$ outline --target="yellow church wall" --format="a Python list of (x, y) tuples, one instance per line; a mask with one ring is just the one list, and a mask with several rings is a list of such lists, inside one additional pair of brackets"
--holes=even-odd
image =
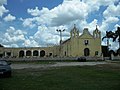
[[(99, 39), (95, 40), (97, 39), (91, 38), (80, 38), (82, 39), (74, 38), (76, 39), (71, 39), (69, 43), (65, 43), (63, 46), (63, 47), (62, 51), (63, 49), (62, 55), (65, 56), (65, 52), (66, 52), (66, 56), (70, 56), (68, 57), (72, 56), (73, 57), (84, 56), (84, 50), (85, 48), (89, 48), (90, 52), (90, 55), (88, 56), (95, 56), (95, 51), (99, 51), (97, 52), (101, 53), (101, 45), (100, 44), (101, 40)], [(84, 44), (84, 40), (88, 40), (89, 42), (89, 44), (87, 45)], [(70, 51), (70, 47), (71, 45), (71, 49)]]
[[(19, 52), (21, 51), (25, 51), (25, 52), (30, 50), (32, 53), (33, 54), (33, 51), (37, 50), (37, 51), (41, 52), (40, 51), (44, 50), (45, 52), (45, 57), (49, 56), (51, 52), (52, 56), (58, 56), (59, 54), (59, 47), (58, 46), (54, 46), (52, 47), (28, 47), (14, 48), (9, 48), (3, 47), (5, 48), (0, 48), (0, 53), (4, 54), (5, 52), (5, 54), (9, 53), (10, 52), (11, 53), (11, 57), (19, 57)], [(30, 56), (27, 57), (33, 57), (33, 55)], [(6, 56), (8, 55), (4, 55)]]
[[(79, 55), (85, 56), (84, 55), (84, 50), (85, 48), (89, 48), (90, 52), (90, 55), (88, 56), (95, 56), (95, 51), (99, 51), (97, 52), (101, 53), (101, 45), (99, 44), (100, 42), (100, 40), (92, 39), (80, 39), (79, 42), (80, 43), (79, 50)], [(84, 45), (84, 40), (88, 40), (89, 42), (89, 44), (88, 45)]]
[(72, 38), (71, 41), (70, 45), (71, 43), (71, 56), (75, 57), (76, 56), (77, 56), (78, 49), (77, 51), (78, 47), (78, 43), (77, 45), (78, 41), (77, 38)]
[[(84, 56), (84, 49), (87, 48), (91, 51), (90, 52), (89, 56), (91, 57), (95, 56), (95, 53), (98, 52), (98, 55), (96, 56), (100, 56), (101, 54), (101, 36), (99, 31), (99, 33), (99, 35), (96, 35), (100, 37), (98, 38), (99, 37), (95, 37), (89, 33), (88, 29), (86, 27), (83, 31), (83, 34), (79, 36), (75, 36), (75, 26), (73, 30), (74, 31), (72, 31), (71, 31), (71, 37), (69, 41), (65, 43), (64, 42), (62, 55), (64, 56), (66, 51), (67, 56), (71, 57), (72, 56), (73, 57)], [(85, 45), (85, 40), (88, 40), (89, 41), (88, 45)], [(98, 32), (98, 30), (96, 30), (95, 33), (96, 34), (98, 34), (97, 32)], [(72, 32), (73, 32), (73, 36), (72, 33)], [(77, 34), (77, 31), (76, 32)], [(68, 48), (69, 47), (71, 48)]]

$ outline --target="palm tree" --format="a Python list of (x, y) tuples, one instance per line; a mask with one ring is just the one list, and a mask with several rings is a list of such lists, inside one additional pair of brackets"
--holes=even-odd
[(0, 44), (0, 47), (4, 47), (4, 46)]
[(114, 32), (110, 31), (108, 31), (110, 32), (106, 31), (106, 35), (102, 38), (103, 41), (106, 37), (107, 39), (107, 55), (110, 56), (110, 60), (111, 59), (111, 55), (109, 55), (109, 39), (114, 37)]
[(105, 38), (109, 39), (110, 38), (114, 38), (114, 32), (110, 31), (108, 31), (110, 32), (106, 31), (106, 36), (103, 37), (102, 40)]
[(120, 27), (117, 27), (117, 29), (114, 34), (113, 42), (117, 40), (115, 39), (118, 39), (119, 46), (118, 53), (120, 56)]
[[(109, 46), (109, 40), (110, 38), (114, 38), (114, 32), (110, 31), (108, 31), (110, 32), (106, 31), (106, 35), (102, 38), (103, 41), (106, 37), (107, 39), (107, 46)], [(108, 48), (109, 50), (109, 47)]]

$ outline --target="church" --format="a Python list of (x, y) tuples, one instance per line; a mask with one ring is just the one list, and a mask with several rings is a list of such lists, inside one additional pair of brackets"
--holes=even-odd
[(70, 57), (71, 55), (71, 57), (86, 56), (100, 56), (101, 52), (101, 33), (98, 29), (96, 25), (96, 29), (93, 31), (93, 35), (91, 35), (88, 29), (89, 28), (84, 28), (83, 32), (80, 36), (79, 33), (79, 29), (76, 28), (76, 26), (74, 26), (70, 33), (70, 38), (62, 43), (62, 56), (66, 56)]
[(16, 48), (10, 47), (12, 48), (4, 47), (0, 47), (0, 57), (3, 58), (1, 57), (16, 58), (30, 58), (35, 57), (40, 58), (51, 57), (55, 58), (53, 57), (79, 57), (83, 56), (88, 57), (93, 57), (98, 56), (96, 57), (101, 57), (102, 53), (101, 48), (101, 33), (98, 29), (96, 25), (96, 27), (92, 34), (90, 33), (88, 28), (84, 28), (82, 33), (81, 36), (79, 30), (76, 26), (75, 24), (70, 31), (70, 35), (69, 39), (65, 40), (66, 41), (61, 41), (60, 45), (56, 45), (47, 47), (22, 47)]

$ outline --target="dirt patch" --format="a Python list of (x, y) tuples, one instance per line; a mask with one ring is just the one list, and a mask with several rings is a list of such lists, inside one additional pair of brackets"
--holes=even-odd
[(19, 69), (32, 68), (43, 68), (44, 69), (52, 67), (56, 67), (69, 66), (87, 66), (85, 65), (92, 66), (102, 64), (108, 64), (108, 62), (57, 62), (53, 64), (34, 64), (30, 63), (24, 64), (13, 64), (11, 65), (12, 69)]

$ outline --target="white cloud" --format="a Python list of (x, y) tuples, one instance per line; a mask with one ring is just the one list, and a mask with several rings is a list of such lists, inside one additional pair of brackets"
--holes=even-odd
[(52, 11), (50, 12), (55, 14), (53, 18), (52, 19), (51, 24), (57, 26), (66, 24), (72, 22), (70, 21), (78, 20), (78, 19), (82, 21), (83, 20), (86, 18), (89, 12), (88, 13), (89, 8), (88, 7), (85, 3), (81, 2), (74, 2), (72, 1), (68, 3), (62, 3), (64, 4), (60, 5), (57, 7), (51, 10)]
[[(48, 8), (44, 8), (44, 6), (40, 11), (37, 6), (35, 9), (29, 9), (27, 10), (29, 14), (33, 15), (34, 16), (38, 16), (36, 17), (31, 18), (31, 20), (26, 24), (30, 24), (25, 26), (29, 26), (32, 27), (32, 23), (34, 27), (34, 23), (32, 22), (36, 22), (38, 25), (45, 24), (52, 26), (58, 26), (68, 24), (71, 22), (78, 20), (80, 20), (80, 22), (85, 21), (88, 15), (88, 14), (94, 11), (99, 10), (100, 6), (104, 5), (105, 6), (110, 5), (116, 2), (117, 1), (119, 0), (94, 0), (95, 1), (89, 0), (64, 0), (63, 3), (56, 7), (50, 10)], [(27, 22), (26, 21), (25, 19), (23, 23)]]
[(3, 4), (7, 4), (7, 0), (0, 0), (0, 17), (2, 17), (5, 12), (6, 14), (9, 10), (6, 9), (3, 5)]
[(7, 21), (12, 21), (16, 19), (16, 17), (10, 14), (8, 14), (4, 19), (4, 21), (9, 22)]
[(8, 41), (12, 42), (16, 42), (20, 40), (25, 40), (24, 34), (25, 35), (27, 33), (21, 30), (15, 30), (15, 28), (13, 27), (9, 27), (9, 30), (8, 28), (6, 34), (5, 32), (5, 37)]
[(25, 31), (21, 30), (16, 30), (14, 27), (10, 26), (6, 31), (6, 33), (2, 36), (4, 37), (0, 39), (1, 42), (5, 45), (14, 46), (12, 45), (16, 46), (14, 45), (18, 46), (15, 44), (21, 43), (25, 41), (25, 36), (27, 33)]
[(3, 5), (1, 6), (0, 7), (0, 17), (2, 17), (4, 13), (6, 13), (10, 10), (7, 10)]
[(105, 11), (104, 10), (103, 15), (105, 18), (118, 16), (120, 17), (120, 3), (116, 6), (113, 4), (109, 5)]
[(115, 23), (119, 21), (119, 18), (115, 17), (108, 17), (105, 22), (108, 23)]
[(26, 18), (28, 19), (23, 19), (23, 25), (24, 27), (28, 27), (32, 28), (36, 26), (36, 24), (34, 24), (35, 19), (33, 18)]
[[(93, 31), (96, 29), (96, 25), (98, 25), (98, 21), (99, 20), (95, 19), (90, 23), (88, 25), (87, 21), (86, 24), (85, 22), (83, 28), (88, 28), (90, 33), (93, 34)], [(99, 26), (97, 26), (98, 30), (99, 28)]]
[(45, 26), (40, 26), (39, 25), (38, 30), (34, 35), (33, 37), (37, 42), (38, 40), (39, 44), (43, 46), (43, 45), (52, 44), (57, 44), (59, 39), (59, 35), (55, 35), (55, 27), (49, 27), (49, 28)]
[(38, 27), (38, 31), (36, 32), (32, 38), (36, 41), (42, 46), (52, 45), (56, 45), (57, 44), (58, 46), (60, 39), (60, 35), (59, 37), (60, 33), (55, 30), (60, 29), (62, 29), (60, 30), (66, 29), (62, 34), (63, 41), (69, 38), (70, 33), (69, 32), (66, 27), (67, 26), (53, 27), (48, 27), (44, 25)]
[(22, 45), (26, 47), (39, 47), (40, 46), (39, 43), (34, 40), (28, 39), (26, 39)]
[(7, 47), (20, 47), (16, 44), (10, 44), (12, 45)]
[(82, 0), (82, 2), (86, 3), (89, 7), (89, 9), (91, 12), (94, 11), (99, 10), (100, 6), (107, 6), (113, 4), (119, 0)]
[[(95, 27), (98, 22), (97, 18), (96, 20), (95, 18), (91, 23), (87, 23), (86, 19), (89, 13), (93, 12), (94, 11), (99, 10), (99, 9), (101, 5), (106, 5), (104, 6), (111, 4), (115, 2), (117, 0), (110, 0), (112, 1), (107, 0), (103, 1), (99, 0), (94, 0), (94, 2), (90, 0), (82, 0), (82, 2), (79, 1), (81, 0), (64, 0), (64, 2), (58, 6), (50, 10), (47, 8), (42, 8), (40, 11), (37, 7), (34, 9), (28, 9), (28, 13), (34, 16), (38, 16), (37, 17), (29, 18), (25, 19), (23, 23), (24, 24), (26, 24), (23, 26), (28, 26), (32, 27), (32, 24), (34, 27), (34, 24), (40, 25), (40, 26), (38, 26), (38, 30), (33, 37), (35, 39), (40, 40), (40, 44), (43, 43), (50, 43), (59, 42), (59, 35), (58, 33), (56, 37), (56, 33), (50, 31), (57, 29), (55, 28), (58, 28), (59, 30), (60, 26), (65, 25), (67, 29), (72, 29), (68, 27), (72, 27), (73, 24), (77, 24), (78, 28), (80, 28), (81, 33), (84, 28), (84, 27), (88, 27), (90, 32), (91, 32), (91, 35), (94, 29), (95, 31)], [(103, 22), (101, 26), (99, 27), (104, 33), (108, 26), (107, 22), (113, 21), (116, 22), (118, 21), (118, 18), (112, 17), (111, 17), (106, 20), (103, 20)], [(42, 25), (48, 25), (48, 27), (44, 26), (45, 30), (42, 30), (43, 26), (41, 26)], [(69, 30), (67, 31), (66, 32), (69, 37), (69, 34), (68, 34), (70, 30)], [(62, 37), (65, 38), (65, 37), (66, 36)], [(49, 39), (51, 40), (48, 40)]]
[(113, 39), (109, 40), (110, 45), (109, 48), (111, 50), (115, 50), (116, 51), (119, 47), (119, 43), (115, 41), (114, 43), (112, 40)]
[(26, 32), (23, 30), (15, 29), (14, 27), (10, 26), (6, 31), (6, 33), (2, 36), (0, 37), (0, 41), (4, 46), (9, 47), (22, 47), (20, 46), (25, 47), (39, 47), (40, 46), (38, 41), (34, 40), (36, 39), (32, 37), (34, 36), (27, 36), (27, 32)]
[(0, 0), (0, 6), (4, 4), (7, 4), (7, 0)]
[[(36, 20), (37, 24), (41, 25), (39, 24), (46, 24), (52, 26), (58, 26), (63, 25), (75, 20), (80, 19), (78, 20), (83, 20), (87, 17), (88, 13), (88, 9), (89, 9), (87, 5), (85, 3), (81, 2), (72, 2), (74, 1), (68, 3), (64, 3), (50, 10), (47, 8), (42, 8), (42, 10), (38, 10), (37, 6), (35, 9), (28, 9), (28, 13), (34, 16), (36, 16), (38, 17), (34, 17), (30, 19), (31, 18), (24, 20), (23, 24), (24, 23), (25, 25), (23, 26), (26, 26), (26, 22), (27, 21), (29, 20), (29, 23), (27, 23), (28, 24), (31, 26), (33, 23), (34, 22), (35, 22)], [(38, 15), (38, 14), (39, 12), (39, 16), (36, 15)]]
[(63, 0), (64, 3), (74, 2), (72, 1), (76, 2), (80, 2), (80, 0)]
[(4, 47), (20, 47), (16, 44), (6, 44), (8, 45), (4, 44)]
[(27, 9), (27, 12), (33, 16), (39, 16), (40, 15), (40, 11), (37, 6), (36, 8), (35, 6), (35, 9)]

